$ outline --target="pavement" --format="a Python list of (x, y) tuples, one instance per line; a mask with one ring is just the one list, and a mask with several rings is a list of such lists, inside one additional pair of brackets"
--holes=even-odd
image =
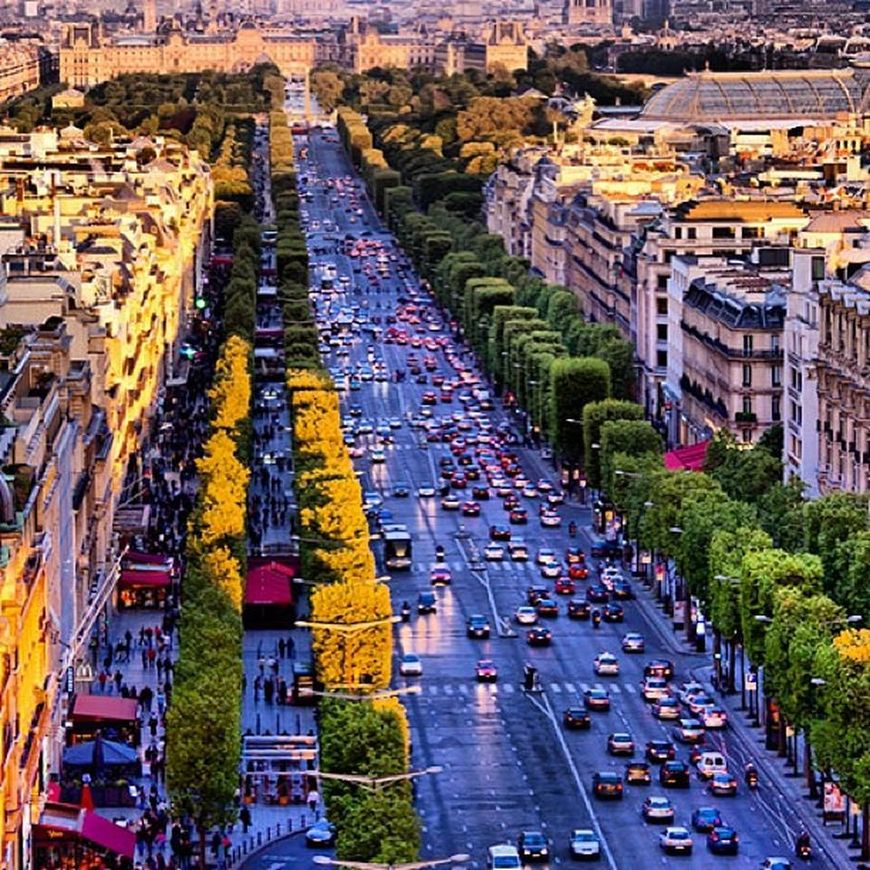
[[(766, 856), (790, 854), (796, 834), (807, 820), (808, 802), (785, 789), (774, 769), (769, 775), (756, 733), (733, 711), (734, 727), (708, 736), (708, 746), (725, 752), (736, 769), (751, 757), (761, 770), (761, 787), (752, 793), (741, 786), (737, 797), (713, 798), (694, 777), (688, 791), (629, 785), (622, 801), (603, 803), (593, 798), (590, 785), (593, 771), (623, 771), (625, 761), (606, 752), (607, 733), (623, 729), (633, 734), (639, 758), (648, 739), (672, 739), (671, 723), (656, 720), (638, 690), (646, 660), (662, 656), (675, 660), (678, 681), (703, 673), (711, 658), (683, 645), (646, 591), (637, 588), (638, 600), (626, 603), (624, 624), (605, 623), (599, 628), (561, 616), (551, 623), (554, 637), (552, 647), (528, 648), (522, 629), (500, 637), (495, 629), (524, 601), (527, 586), (542, 579), (534, 562), (489, 562), (480, 570), (474, 554), (486, 544), (490, 523), (506, 521), (498, 499), (481, 502), (481, 517), (467, 517), (441, 508), (438, 499), (415, 497), (416, 487), (439, 478), (438, 460), (450, 455), (446, 444), (426, 444), (406, 421), (420, 412), (422, 391), (432, 388), (409, 378), (401, 384), (364, 381), (359, 390), (345, 393), (342, 410), (359, 405), (361, 418), (376, 425), (396, 416), (404, 422), (384, 447), (385, 463), (372, 462), (370, 451), (379, 440), (373, 435), (358, 435), (355, 444), (366, 451), (355, 463), (363, 489), (381, 492), (394, 522), (407, 524), (414, 540), (411, 571), (393, 574), (394, 599), (414, 601), (418, 592), (431, 590), (428, 574), (437, 546), (444, 546), (452, 584), (436, 588), (438, 612), (396, 625), (396, 656), (412, 650), (423, 659), (423, 678), (394, 678), (398, 687), (419, 683), (421, 693), (404, 697), (412, 734), (414, 770), (437, 765), (442, 772), (416, 779), (416, 805), (422, 821), (423, 855), (432, 859), (467, 851), (473, 866), (483, 866), (486, 846), (514, 839), (520, 830), (541, 830), (552, 840), (551, 867), (568, 861), (567, 840), (572, 828), (596, 829), (602, 841), (602, 863), (613, 869), (675, 864), (704, 870), (718, 863), (756, 868)], [(319, 319), (326, 323), (356, 304), (363, 315), (394, 313), (398, 298), (420, 283), (386, 233), (358, 182), (353, 185), (360, 211), (336, 207), (330, 182), (353, 174), (334, 133), (324, 132), (309, 136), (309, 158), (299, 163), (311, 196), (303, 206), (317, 251), (311, 256), (314, 279), (334, 265), (342, 292), (318, 296)], [(658, 827), (640, 821), (639, 808), (646, 795), (664, 794), (674, 803), (677, 823), (687, 824), (695, 807), (714, 803), (741, 834), (741, 854), (736, 857), (711, 857), (702, 834), (694, 834), (695, 849), (691, 856), (668, 857), (659, 850)], [(345, 338), (326, 357), (339, 388), (347, 387), (346, 366), (381, 361), (389, 371), (408, 368), (409, 352), (424, 356), (427, 350), (373, 341), (362, 332)], [(559, 554), (572, 542), (565, 530), (571, 518), (577, 522), (588, 553), (589, 507), (572, 500), (560, 509), (562, 529), (537, 528), (534, 499), (527, 502), (532, 522), (511, 529), (527, 540), (532, 557), (538, 547), (549, 546)], [(361, 235), (387, 240), (391, 274), (375, 286), (360, 262), (334, 250), (334, 237)], [(610, 713), (593, 713), (590, 731), (566, 732), (562, 726), (562, 709), (583, 703), (584, 690), (597, 683), (605, 683), (611, 698)], [(527, 478), (558, 480), (553, 466), (532, 448), (517, 448)], [(618, 678), (597, 678), (592, 671), (592, 659), (603, 650), (616, 652), (623, 670)], [(487, 614), (494, 629), (489, 640), (467, 638), (465, 622), (470, 614)], [(647, 637), (645, 656), (620, 654), (620, 639), (626, 631), (640, 631)], [(480, 684), (473, 678), (476, 660), (490, 657), (500, 670), (496, 684)], [(522, 673), (527, 662), (537, 667), (543, 692), (523, 692)], [(845, 867), (843, 853), (831, 850), (812, 859), (815, 867)], [(457, 400), (432, 407), (433, 419), (441, 420), (459, 409)], [(447, 328), (436, 320), (435, 331), (399, 322), (398, 327), (440, 337)], [(391, 488), (399, 480), (411, 485), (411, 498), (393, 498)], [(437, 372), (451, 376), (450, 363), (437, 351)], [(508, 419), (499, 408), (491, 417), (497, 422)], [(343, 181), (345, 201), (350, 185)]]

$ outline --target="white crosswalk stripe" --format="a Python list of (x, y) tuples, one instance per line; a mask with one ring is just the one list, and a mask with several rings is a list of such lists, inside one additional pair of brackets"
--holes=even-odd
[(449, 696), (453, 694), (453, 687), (449, 684), (444, 684), (443, 689), (444, 693)]
[(623, 689), (630, 694), (637, 694), (637, 689), (635, 685), (631, 683), (623, 683)]
[(427, 692), (432, 695), (437, 695), (439, 691), (439, 686), (435, 684), (430, 684), (430, 685), (422, 687), (424, 692)]
[(560, 684), (556, 682), (550, 684), (550, 690), (557, 694), (561, 693), (562, 690)]
[(465, 684), (459, 684), (458, 689), (459, 693), (464, 696), (468, 695), (468, 686)]
[(621, 694), (621, 688), (619, 684), (614, 683), (610, 687), (610, 692), (613, 694)]
[(589, 685), (585, 682), (580, 684), (580, 689), (581, 693), (585, 693), (589, 689)]
[(509, 695), (514, 693), (515, 689), (513, 683), (504, 683), (498, 688), (501, 693)]
[(575, 693), (576, 689), (573, 683), (569, 682), (564, 683), (564, 688), (567, 693)]

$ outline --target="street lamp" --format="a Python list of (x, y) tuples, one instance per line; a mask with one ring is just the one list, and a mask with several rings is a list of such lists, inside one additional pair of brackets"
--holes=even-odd
[(431, 766), (424, 769), (399, 774), (387, 775), (378, 777), (364, 774), (343, 774), (329, 773), (318, 770), (309, 772), (323, 779), (341, 781), (355, 784), (368, 789), (376, 791), (384, 786), (403, 781), (408, 781), (423, 776), (441, 773), (444, 767), (438, 766)]
[[(805, 771), (809, 793), (809, 798), (815, 799), (820, 797), (812, 764), (812, 750), (810, 740), (810, 723), (805, 730)], [(810, 677), (810, 719), (815, 718), (816, 708), (816, 692), (828, 683), (825, 679), (818, 677)], [(824, 792), (824, 771), (822, 771), (823, 785), (821, 791), (822, 801)]]
[(320, 865), (329, 865), (350, 868), (357, 870), (420, 870), (424, 868), (449, 864), (464, 864), (471, 860), (469, 854), (456, 854), (447, 858), (437, 859), (423, 859), (419, 861), (396, 864), (383, 864), (367, 862), (360, 862), (337, 859), (322, 855), (316, 855), (312, 856), (313, 863)]

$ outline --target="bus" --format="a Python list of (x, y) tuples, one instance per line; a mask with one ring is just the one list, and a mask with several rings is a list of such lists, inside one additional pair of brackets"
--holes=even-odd
[(406, 527), (401, 525), (384, 526), (383, 532), (384, 548), (384, 562), (387, 569), (398, 570), (409, 570), (412, 566), (412, 541), (411, 536)]

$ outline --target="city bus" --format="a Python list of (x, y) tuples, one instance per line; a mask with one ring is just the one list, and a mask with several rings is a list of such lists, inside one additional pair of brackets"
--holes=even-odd
[(383, 530), (384, 552), (384, 561), (386, 569), (397, 570), (410, 570), (412, 563), (412, 540), (410, 534), (405, 526), (398, 525), (394, 526), (385, 526)]

